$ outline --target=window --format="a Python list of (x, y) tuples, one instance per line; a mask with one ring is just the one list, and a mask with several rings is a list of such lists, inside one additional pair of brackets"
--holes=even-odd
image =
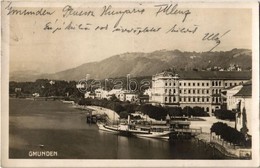
[(212, 90), (212, 94), (215, 94), (215, 90), (213, 88)]
[(167, 93), (167, 89), (165, 89), (165, 93)]
[(195, 83), (193, 83), (193, 86), (195, 86)]
[(209, 90), (206, 90), (207, 95), (209, 92)]
[(218, 86), (217, 80), (215, 83), (215, 86)]
[(171, 89), (169, 89), (169, 94), (171, 94)]
[(227, 83), (225, 83), (225, 86), (227, 86)]
[(190, 94), (190, 90), (188, 90), (189, 95)]
[(197, 94), (200, 94), (200, 90), (197, 90)]
[(219, 81), (219, 86), (221, 86), (221, 81)]
[(169, 85), (170, 86), (173, 84), (170, 82)]
[(173, 93), (176, 93), (175, 90), (176, 89), (173, 89)]
[(182, 84), (183, 83), (179, 83), (180, 87)]
[(167, 102), (167, 97), (165, 97), (165, 102)]
[(195, 90), (193, 90), (193, 94), (195, 94)]
[(209, 86), (209, 83), (206, 83), (207, 86)]
[(174, 96), (173, 99), (174, 103), (176, 100), (176, 98)]
[(212, 81), (212, 86), (214, 86), (214, 81)]
[(197, 83), (197, 86), (200, 86), (200, 83)]
[(175, 86), (175, 82), (174, 81), (173, 86)]
[(201, 101), (204, 102), (204, 98), (202, 98)]
[(167, 82), (166, 81), (165, 86), (167, 86)]
[(202, 83), (202, 86), (204, 86), (204, 83)]
[(182, 90), (179, 91), (181, 95), (182, 91)]
[(190, 86), (190, 83), (188, 83), (188, 86)]
[(169, 102), (171, 102), (171, 97), (169, 97)]
[(200, 102), (200, 98), (196, 98), (198, 99), (198, 102)]
[(184, 83), (184, 86), (186, 86), (186, 83)]

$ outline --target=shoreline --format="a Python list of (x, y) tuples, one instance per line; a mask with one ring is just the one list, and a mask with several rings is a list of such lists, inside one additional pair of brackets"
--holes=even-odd
[[(207, 144), (220, 152), (224, 155), (232, 159), (252, 159), (251, 153), (251, 149), (247, 149), (243, 148), (233, 147), (233, 149), (229, 148), (228, 148), (224, 145), (228, 143), (225, 143), (219, 144), (218, 139), (217, 141), (215, 136), (215, 139), (213, 138), (214, 136), (211, 137), (210, 133), (202, 133), (198, 135), (193, 138), (197, 139), (197, 140)], [(243, 153), (243, 155), (240, 154)]]
[[(210, 133), (206, 132), (202, 132), (201, 134), (194, 136), (194, 139), (198, 139), (197, 140), (206, 144), (215, 149), (230, 159), (250, 159), (252, 158), (251, 153), (251, 149), (240, 148), (235, 146), (228, 145), (228, 143), (224, 143), (220, 140), (219, 140), (215, 137), (210, 135)], [(115, 112), (109, 109), (97, 106), (84, 106), (74, 105), (74, 108), (76, 108), (84, 110), (91, 110), (92, 112), (92, 114), (106, 114), (108, 117), (110, 121), (115, 121), (119, 119), (119, 115)], [(241, 153), (243, 154), (241, 157)]]

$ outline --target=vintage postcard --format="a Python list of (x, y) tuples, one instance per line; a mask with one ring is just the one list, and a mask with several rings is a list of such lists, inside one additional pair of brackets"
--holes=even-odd
[(244, 2), (166, 1), (63, 1), (19, 1), (1, 1), (1, 135), (2, 167), (210, 167), (259, 167), (259, 10), (257, 1)]

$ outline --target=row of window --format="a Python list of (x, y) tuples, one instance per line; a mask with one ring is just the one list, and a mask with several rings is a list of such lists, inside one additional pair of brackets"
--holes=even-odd
[(225, 83), (225, 87), (237, 86), (238, 85), (243, 84), (243, 82), (238, 82), (230, 83), (232, 82), (228, 83)]
[(176, 86), (177, 85), (174, 81), (173, 83), (171, 82), (167, 83), (166, 81), (165, 86), (169, 86), (167, 85), (172, 86)]
[[(179, 90), (180, 95), (181, 93), (186, 94), (209, 94), (209, 90), (205, 89), (186, 89), (182, 90)], [(174, 89), (165, 89), (165, 93), (168, 94), (166, 93), (170, 94), (174, 94), (178, 92)], [(219, 94), (221, 93), (221, 89), (212, 89), (212, 94)]]
[[(188, 83), (184, 82), (183, 85), (184, 86), (209, 86), (209, 83), (207, 82), (203, 83), (205, 82), (199, 83), (201, 82), (186, 82)], [(182, 83), (180, 83), (180, 86), (182, 86)]]
[(220, 94), (221, 93), (221, 89), (212, 89), (212, 94)]
[(165, 97), (165, 102), (170, 102), (168, 103), (175, 102), (176, 102), (176, 98), (174, 97)]
[[(179, 85), (182, 86), (182, 85), (185, 86), (209, 86), (209, 82), (187, 82), (181, 83), (180, 81)], [(242, 82), (232, 82), (234, 83), (230, 82), (232, 83), (225, 83), (226, 88), (227, 87), (230, 86), (234, 86), (244, 83)], [(212, 81), (212, 86), (222, 86), (222, 85), (221, 81)], [(173, 82), (167, 82), (166, 81), (165, 86), (177, 86), (177, 83)]]
[(210, 98), (206, 98), (194, 97), (185, 97), (187, 98), (182, 98), (180, 99), (182, 103), (183, 102), (210, 102)]
[(221, 98), (219, 97), (212, 97), (212, 102), (215, 103), (220, 103), (221, 102)]
[(187, 94), (209, 94), (209, 90), (203, 89), (185, 89), (183, 90), (184, 91), (180, 90), (180, 93)]
[[(195, 97), (183, 97), (179, 99), (181, 100), (179, 101), (184, 102), (210, 102), (210, 98)], [(174, 97), (165, 97), (165, 101), (166, 103), (169, 102), (167, 103), (176, 102), (176, 98)]]
[(167, 94), (167, 93), (171, 94), (175, 94), (176, 92), (176, 90), (174, 88), (173, 90), (171, 89), (167, 90), (169, 89), (165, 89), (165, 93)]
[(212, 86), (221, 86), (221, 81), (212, 81)]

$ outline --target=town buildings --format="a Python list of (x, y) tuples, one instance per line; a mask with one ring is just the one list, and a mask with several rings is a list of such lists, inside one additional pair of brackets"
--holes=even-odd
[(138, 94), (133, 92), (128, 91), (121, 88), (119, 89), (113, 89), (109, 91), (99, 88), (98, 89), (94, 89), (96, 90), (92, 93), (90, 92), (86, 92), (85, 94), (85, 98), (89, 98), (104, 99), (109, 99), (114, 95), (118, 100), (122, 101), (137, 102), (139, 97), (138, 98)]
[(188, 106), (193, 107), (198, 106), (203, 108), (207, 112), (211, 115), (214, 115), (214, 111), (221, 108), (223, 101), (222, 95), (221, 93), (223, 89), (230, 87), (239, 85), (245, 83), (251, 79), (251, 71), (245, 72), (246, 71), (239, 72), (235, 71), (231, 72), (223, 71), (183, 71), (174, 73), (165, 71), (161, 73), (157, 74), (152, 77), (152, 84), (150, 102), (154, 104), (159, 104), (163, 106), (175, 106), (182, 107)]

